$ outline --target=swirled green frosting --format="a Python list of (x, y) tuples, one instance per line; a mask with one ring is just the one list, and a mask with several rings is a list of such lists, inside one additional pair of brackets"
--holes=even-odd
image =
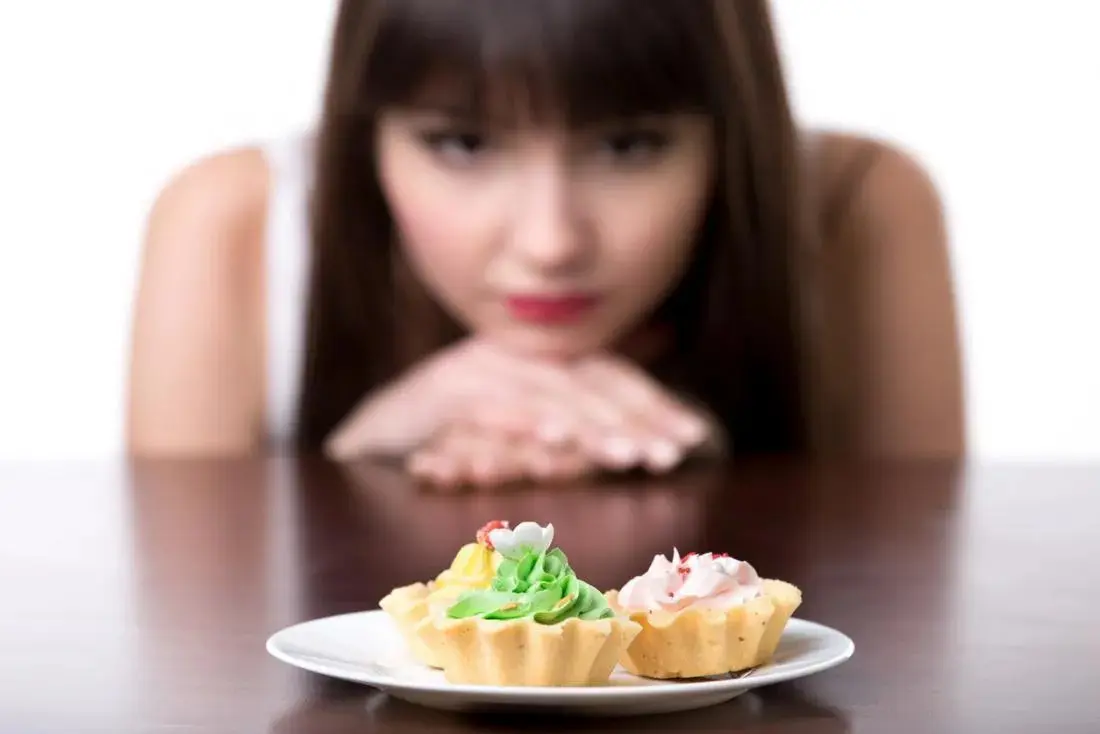
[(450, 618), (459, 619), (475, 617), (490, 620), (513, 620), (531, 617), (535, 623), (551, 625), (573, 618), (584, 620), (596, 620), (615, 616), (603, 595), (593, 586), (577, 578), (563, 552), (557, 548), (544, 552), (527, 551), (519, 560), (506, 559), (501, 562), (488, 590), (466, 591), (446, 612)]

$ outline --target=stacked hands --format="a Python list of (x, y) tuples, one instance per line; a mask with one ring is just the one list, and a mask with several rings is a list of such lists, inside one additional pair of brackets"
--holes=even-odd
[(720, 433), (704, 411), (689, 405), (628, 360), (604, 353), (564, 364), (511, 354), (485, 341), (471, 338), (430, 358), (378, 392), (368, 395), (329, 439), (326, 449), (337, 460), (372, 454), (403, 457), (410, 472), (421, 479), (441, 486), (490, 485), (526, 479), (549, 481), (575, 479), (598, 472), (644, 469), (654, 473), (670, 472), (690, 456), (721, 449)]

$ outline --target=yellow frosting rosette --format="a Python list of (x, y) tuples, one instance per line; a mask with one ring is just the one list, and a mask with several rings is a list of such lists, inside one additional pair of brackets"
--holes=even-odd
[(425, 619), (442, 614), (464, 591), (483, 590), (489, 587), (501, 559), (488, 540), (488, 533), (493, 529), (509, 527), (507, 522), (493, 521), (478, 531), (475, 542), (466, 544), (460, 548), (448, 568), (427, 583), (419, 582), (394, 589), (380, 601), (379, 606), (394, 622), (410, 650), (419, 662), (432, 667), (441, 667), (431, 649), (425, 645), (416, 633), (417, 626)]

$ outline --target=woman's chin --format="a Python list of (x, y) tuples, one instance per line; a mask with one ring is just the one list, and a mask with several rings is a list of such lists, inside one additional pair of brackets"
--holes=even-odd
[(522, 329), (511, 329), (494, 333), (486, 333), (485, 337), (511, 352), (527, 357), (551, 361), (572, 361), (598, 352), (610, 345), (615, 339), (578, 330), (568, 330), (526, 328)]

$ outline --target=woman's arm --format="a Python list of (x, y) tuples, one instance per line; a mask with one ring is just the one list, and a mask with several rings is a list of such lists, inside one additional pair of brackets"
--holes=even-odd
[(134, 317), (129, 387), (128, 450), (137, 455), (242, 454), (259, 446), (262, 435), (264, 381), (263, 234), (267, 194), (267, 165), (258, 150), (242, 150), (207, 158), (178, 174), (157, 198), (148, 223)]
[(844, 324), (840, 326), (852, 373), (846, 377), (850, 399), (849, 447), (856, 455), (883, 458), (958, 458), (965, 452), (965, 416), (958, 320), (946, 227), (941, 200), (926, 171), (906, 153), (878, 142), (859, 141), (873, 153), (839, 223), (839, 229), (828, 248), (828, 266), (838, 280)]

